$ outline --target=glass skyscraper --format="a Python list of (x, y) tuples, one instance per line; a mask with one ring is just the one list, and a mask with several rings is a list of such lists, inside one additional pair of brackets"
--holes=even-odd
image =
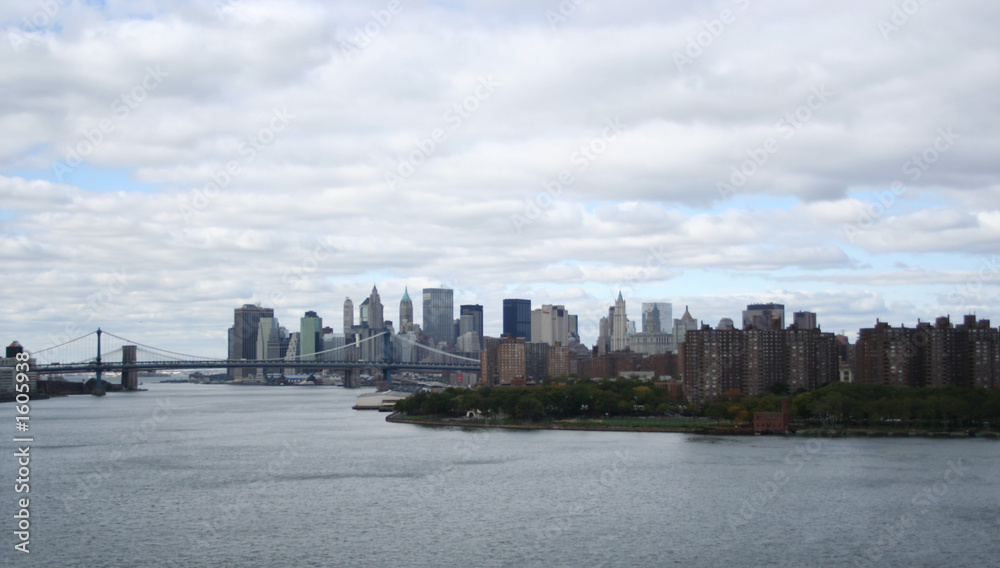
[(530, 343), (531, 340), (531, 300), (525, 299), (503, 299), (503, 334), (523, 338)]
[(454, 330), (454, 307), (453, 290), (441, 288), (424, 288), (423, 293), (423, 333), (438, 343), (455, 343)]

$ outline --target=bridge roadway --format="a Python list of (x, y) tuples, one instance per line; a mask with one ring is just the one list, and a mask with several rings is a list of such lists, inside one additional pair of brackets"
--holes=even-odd
[[(118, 362), (102, 362), (100, 366), (101, 372), (138, 371), (225, 368), (285, 368), (308, 369), (350, 369), (377, 368), (390, 371), (409, 370), (420, 371), (455, 370), (480, 371), (480, 365), (472, 362), (464, 363), (412, 363), (377, 361), (353, 361), (349, 362), (323, 361), (266, 361), (244, 360), (193, 360), (191, 361), (159, 361), (124, 363)], [(81, 372), (96, 372), (98, 368), (96, 362), (60, 364), (35, 364), (31, 369), (40, 374), (51, 374)]]

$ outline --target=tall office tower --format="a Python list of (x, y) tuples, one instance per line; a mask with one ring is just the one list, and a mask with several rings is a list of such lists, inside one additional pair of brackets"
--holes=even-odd
[(370, 327), (370, 321), (369, 317), (370, 313), (370, 296), (369, 298), (365, 298), (359, 306), (359, 325), (364, 328)]
[(614, 310), (614, 321), (612, 329), (611, 342), (611, 347), (612, 351), (624, 351), (628, 346), (628, 341), (629, 323), (627, 317), (625, 301), (620, 291), (619, 295), (615, 303)]
[[(260, 360), (274, 359), (278, 359), (282, 356), (280, 355), (281, 339), (277, 318), (262, 317), (259, 322), (259, 326), (257, 338), (256, 358)], [(257, 374), (260, 378), (264, 378), (268, 372), (275, 372), (262, 367), (257, 369)]]
[(414, 323), (413, 318), (413, 305), (408, 293), (408, 288), (404, 288), (404, 294), (400, 302), (399, 315), (399, 333), (403, 334), (409, 332)]
[(743, 316), (743, 329), (784, 329), (784, 304), (768, 303), (766, 304), (751, 304), (747, 305), (747, 309), (742, 312)]
[(796, 328), (802, 330), (812, 330), (817, 329), (817, 321), (816, 314), (812, 312), (806, 312), (794, 312), (793, 317), (793, 321)]
[(597, 351), (598, 355), (603, 355), (609, 352), (610, 348), (610, 321), (608, 317), (602, 317), (599, 322), (599, 333), (597, 346)]
[(284, 369), (284, 374), (289, 375), (296, 374), (297, 372), (295, 365), (299, 360), (300, 338), (300, 332), (290, 332), (288, 347), (284, 358), (291, 366)]
[(570, 340), (579, 340), (578, 319), (578, 315), (569, 315), (569, 330)]
[(569, 315), (563, 305), (556, 306), (545, 304), (541, 308), (531, 311), (531, 318), (532, 323), (531, 336), (534, 342), (555, 345), (557, 342), (561, 344), (568, 344), (569, 338)]
[(352, 301), (349, 297), (345, 299), (343, 311), (343, 332), (346, 336), (354, 325), (354, 306)]
[[(460, 305), (460, 320), (466, 316), (472, 316), (472, 325), (471, 329), (460, 330), (460, 334), (469, 331), (473, 331), (477, 333), (479, 338), (483, 338), (483, 322), (484, 318), (482, 305)], [(480, 350), (482, 346), (480, 342)]]
[(257, 338), (256, 358), (262, 360), (271, 359), (275, 359), (279, 357), (280, 342), (278, 320), (270, 317), (262, 317), (259, 322), (259, 326)]
[(698, 323), (690, 314), (687, 306), (685, 306), (685, 311), (682, 317), (678, 319), (674, 319), (674, 328), (672, 344), (673, 344), (673, 352), (679, 354), (680, 350), (680, 346), (685, 340), (685, 335), (687, 331), (698, 329)]
[(423, 293), (423, 328), (424, 334), (431, 338), (435, 343), (454, 343), (454, 309), (453, 290), (441, 288), (424, 288)]
[(376, 287), (373, 284), (373, 288), (369, 298), (369, 328), (380, 330), (385, 327), (385, 322), (382, 304)]
[(672, 330), (672, 304), (667, 302), (642, 303), (642, 333), (670, 333)]
[(307, 311), (300, 321), (300, 344), (299, 352), (301, 361), (315, 361), (317, 352), (323, 351), (322, 340), (322, 319), (313, 311)]
[(503, 299), (503, 334), (519, 338), (523, 338), (527, 341), (532, 341), (531, 330), (531, 300), (525, 299)]
[[(251, 304), (246, 304), (242, 307), (234, 310), (234, 325), (229, 330), (229, 360), (238, 360), (243, 359), (252, 360), (257, 358), (257, 336), (261, 317), (274, 318), (274, 312), (273, 308), (264, 308)], [(243, 379), (251, 376), (255, 373), (255, 369), (251, 367), (229, 368), (228, 374), (231, 379)]]

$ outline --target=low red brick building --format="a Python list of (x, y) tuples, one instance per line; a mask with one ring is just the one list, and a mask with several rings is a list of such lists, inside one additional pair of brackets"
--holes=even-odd
[(755, 412), (753, 418), (753, 428), (755, 432), (771, 431), (774, 432), (783, 432), (788, 429), (789, 421), (788, 398), (783, 398), (781, 404), (781, 412)]

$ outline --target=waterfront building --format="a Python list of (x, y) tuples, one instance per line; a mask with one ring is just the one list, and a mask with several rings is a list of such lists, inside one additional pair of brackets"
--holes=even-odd
[(454, 343), (454, 309), (453, 290), (442, 288), (424, 288), (423, 293), (423, 333), (434, 341), (435, 346), (442, 343), (447, 344)]
[[(229, 330), (228, 360), (253, 360), (257, 358), (257, 336), (259, 328), (260, 318), (274, 318), (273, 308), (265, 308), (251, 304), (247, 304), (234, 310), (234, 324)], [(253, 376), (257, 370), (252, 367), (230, 368), (227, 372), (229, 378), (235, 380), (243, 379)]]
[(525, 299), (503, 299), (503, 334), (525, 339), (527, 341), (532, 341), (531, 328), (531, 300)]
[[(0, 400), (8, 399), (13, 399), (17, 394), (16, 386), (17, 384), (16, 377), (18, 373), (17, 368), (17, 364), (22, 364), (25, 362), (16, 360), (18, 355), (24, 352), (23, 346), (18, 341), (13, 341), (6, 349), (4, 358), (0, 359)], [(36, 393), (37, 385), (37, 373), (31, 369), (36, 367), (36, 362), (34, 358), (30, 358), (27, 362), (29, 370), (27, 374), (28, 378), (29, 391), (29, 395)], [(135, 346), (125, 346), (130, 348)]]

